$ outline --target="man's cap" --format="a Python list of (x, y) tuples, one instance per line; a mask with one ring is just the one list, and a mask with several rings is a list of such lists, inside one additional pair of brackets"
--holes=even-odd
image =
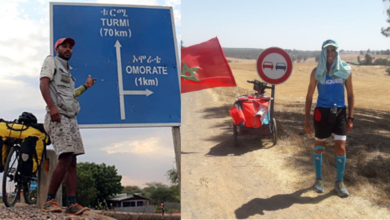
[(75, 43), (74, 39), (70, 38), (61, 38), (57, 40), (55, 44), (55, 48), (56, 50), (58, 46), (62, 44), (66, 41), (70, 43), (72, 47), (73, 45), (74, 47)]
[(337, 48), (338, 48), (338, 45), (336, 41), (334, 40), (328, 39), (330, 40), (326, 40), (322, 45), (322, 48), (326, 48), (328, 46), (333, 46)]

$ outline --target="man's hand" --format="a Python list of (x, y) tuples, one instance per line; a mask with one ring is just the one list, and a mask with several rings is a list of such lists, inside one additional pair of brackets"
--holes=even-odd
[(306, 133), (309, 135), (311, 135), (312, 131), (312, 130), (311, 126), (309, 122), (305, 122), (305, 128), (304, 128)]
[(95, 83), (96, 79), (97, 78), (93, 78), (92, 80), (91, 75), (89, 75), (86, 81), (85, 86), (88, 88), (92, 87)]
[(348, 132), (352, 129), (353, 125), (353, 121), (349, 119), (347, 119), (347, 132)]
[(56, 106), (52, 106), (54, 107), (49, 108), (51, 119), (51, 121), (60, 123), (61, 121), (60, 113), (57, 107)]

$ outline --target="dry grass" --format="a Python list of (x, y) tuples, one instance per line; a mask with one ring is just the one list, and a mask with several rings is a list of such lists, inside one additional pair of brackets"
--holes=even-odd
[(246, 59), (232, 58), (228, 58), (228, 62), (231, 63), (247, 64), (252, 63), (256, 63), (256, 60), (254, 59)]
[[(385, 71), (386, 67), (376, 66), (353, 66), (353, 81), (355, 97), (355, 115), (354, 128), (348, 133), (347, 146), (347, 165), (344, 178), (346, 183), (353, 191), (355, 195), (359, 196), (365, 200), (369, 200), (382, 207), (390, 207), (390, 168), (390, 89), (390, 78)], [(309, 137), (304, 131), (304, 107), (310, 71), (317, 65), (313, 63), (295, 63), (293, 73), (287, 82), (276, 86), (275, 107), (274, 117), (278, 120), (279, 141), (276, 149), (284, 155), (280, 160), (284, 163), (284, 167), (292, 173), (286, 172), (282, 174), (284, 179), (288, 179), (295, 183), (284, 183), (289, 187), (299, 188), (301, 181), (312, 181), (313, 175), (313, 163), (312, 159), (314, 140), (313, 136)], [(252, 84), (247, 83), (246, 80), (259, 79), (254, 64), (242, 63), (230, 63), (241, 95), (252, 89)], [(326, 144), (326, 150), (324, 154), (323, 173), (324, 179), (329, 180), (335, 179), (336, 163), (333, 141), (330, 137)], [(237, 94), (237, 88), (219, 88), (214, 91), (225, 104), (228, 110), (231, 106)], [(301, 174), (299, 178), (295, 175), (297, 171)], [(316, 102), (316, 96), (313, 100), (313, 108)]]

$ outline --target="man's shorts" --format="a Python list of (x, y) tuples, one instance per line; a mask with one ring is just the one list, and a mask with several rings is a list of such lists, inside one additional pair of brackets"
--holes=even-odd
[(314, 110), (314, 123), (315, 137), (319, 139), (325, 139), (330, 137), (332, 133), (338, 135), (345, 136), (347, 132), (346, 129), (346, 108), (339, 108), (337, 109), (337, 113), (338, 113), (334, 122), (335, 123), (332, 123), (328, 122), (328, 117), (331, 113), (330, 112), (330, 108), (316, 107)]
[(76, 117), (72, 118), (66, 117), (68, 116), (61, 115), (61, 123), (51, 121), (50, 113), (47, 113), (45, 117), (44, 127), (46, 132), (49, 134), (52, 144), (55, 150), (58, 157), (64, 153), (72, 153), (75, 155), (80, 155), (85, 153)]

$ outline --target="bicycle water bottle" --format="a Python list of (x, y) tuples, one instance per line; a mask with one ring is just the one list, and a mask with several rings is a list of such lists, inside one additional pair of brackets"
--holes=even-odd
[(335, 105), (331, 108), (331, 113), (336, 114), (337, 112), (337, 104), (333, 104)]

